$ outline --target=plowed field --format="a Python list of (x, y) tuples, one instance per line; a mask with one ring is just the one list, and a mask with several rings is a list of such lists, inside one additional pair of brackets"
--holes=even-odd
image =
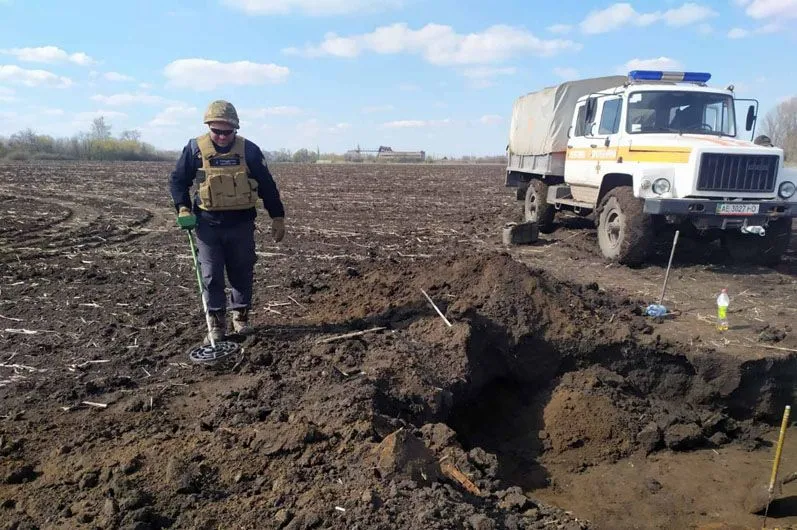
[[(211, 367), (190, 362), (187, 351), (201, 343), (205, 324), (186, 234), (176, 228), (167, 183), (170, 164), (0, 164), (0, 529), (100, 529), (519, 528), (761, 528), (762, 517), (748, 512), (744, 499), (768, 482), (783, 407), (792, 403), (797, 375), (796, 295), (797, 257), (794, 247), (777, 268), (732, 265), (722, 251), (681, 239), (664, 304), (676, 314), (661, 321), (645, 317), (642, 308), (658, 299), (670, 248), (665, 240), (652, 264), (636, 269), (608, 265), (599, 257), (594, 228), (583, 218), (562, 218), (556, 231), (530, 246), (504, 247), (500, 234), (505, 223), (518, 220), (521, 206), (504, 186), (502, 166), (360, 165), (289, 165), (272, 167), (287, 209), (287, 237), (277, 245), (271, 240), (267, 215), (260, 209), (253, 336), (229, 338), (241, 345), (238, 353)], [(769, 509), (768, 527), (797, 525), (797, 482), (788, 482), (777, 492)], [(730, 331), (718, 334), (713, 325), (716, 295), (723, 286), (731, 292)], [(779, 478), (797, 471), (797, 432), (788, 429)]]

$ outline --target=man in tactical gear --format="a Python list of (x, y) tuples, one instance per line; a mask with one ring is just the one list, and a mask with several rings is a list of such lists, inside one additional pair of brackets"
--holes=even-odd
[[(226, 317), (225, 270), (231, 287), (231, 304), (233, 328), (239, 335), (253, 332), (248, 319), (252, 298), (253, 269), (256, 261), (254, 233), (257, 203), (261, 201), (272, 220), (271, 235), (279, 243), (285, 235), (284, 209), (277, 186), (270, 173), (261, 150), (256, 144), (238, 135), (239, 121), (236, 109), (228, 101), (218, 100), (210, 103), (204, 115), (204, 123), (209, 126), (208, 133), (188, 141), (170, 177), (170, 191), (178, 216), (178, 225), (184, 229), (195, 229), (204, 285), (208, 295), (208, 310), (211, 320), (211, 335), (215, 341), (224, 339), (227, 331)], [(189, 196), (189, 190), (195, 182), (196, 187), (193, 202)]]

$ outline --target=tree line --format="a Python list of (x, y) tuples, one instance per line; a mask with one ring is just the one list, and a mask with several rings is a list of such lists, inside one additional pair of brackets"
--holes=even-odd
[(797, 165), (797, 96), (783, 101), (766, 115), (762, 124), (761, 132), (769, 136), (774, 146), (783, 148), (787, 164), (793, 165)]
[(49, 135), (38, 134), (30, 128), (18, 132), (7, 138), (0, 136), (0, 159), (13, 160), (45, 160), (156, 161), (175, 160), (178, 156), (177, 152), (157, 150), (154, 146), (142, 141), (140, 132), (136, 130), (124, 130), (115, 138), (111, 132), (111, 125), (101, 116), (93, 120), (90, 130), (65, 138), (55, 138)]

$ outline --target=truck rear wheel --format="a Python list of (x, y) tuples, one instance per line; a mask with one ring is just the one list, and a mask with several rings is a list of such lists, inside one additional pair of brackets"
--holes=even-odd
[(743, 263), (750, 263), (769, 266), (777, 265), (790, 244), (792, 229), (792, 218), (783, 218), (769, 222), (764, 236), (734, 232), (726, 234), (723, 242), (726, 249), (734, 262)]
[(653, 229), (652, 217), (643, 212), (643, 201), (634, 197), (632, 189), (626, 186), (621, 186), (610, 190), (603, 199), (600, 204), (597, 227), (599, 246), (603, 255), (607, 260), (627, 265), (639, 265), (647, 259), (652, 249)]
[(548, 185), (540, 180), (535, 179), (530, 182), (526, 192), (524, 207), (524, 220), (527, 222), (537, 222), (539, 231), (543, 233), (551, 233), (554, 229), (554, 220), (556, 212), (555, 208), (547, 202)]

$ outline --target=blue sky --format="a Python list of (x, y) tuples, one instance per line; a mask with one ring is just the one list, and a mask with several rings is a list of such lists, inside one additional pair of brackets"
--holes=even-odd
[(735, 84), (738, 96), (758, 98), (763, 114), (784, 99), (797, 95), (797, 63), (793, 51), (797, 43), (797, 0), (753, 0), (590, 2), (579, 0), (538, 1), (490, 0), (230, 0), (103, 2), (91, 0), (59, 1), (0, 0), (0, 136), (29, 127), (42, 134), (66, 136), (89, 129), (92, 118), (104, 114), (115, 135), (126, 129), (139, 129), (144, 140), (160, 148), (179, 149), (192, 137), (205, 131), (201, 116), (208, 102), (221, 97), (235, 103), (243, 122), (241, 133), (267, 150), (308, 148), (342, 152), (359, 144), (364, 148), (422, 149), (435, 156), (503, 154), (506, 144), (513, 100), (519, 95), (572, 78), (611, 75), (642, 67), (712, 72), (712, 85)]

